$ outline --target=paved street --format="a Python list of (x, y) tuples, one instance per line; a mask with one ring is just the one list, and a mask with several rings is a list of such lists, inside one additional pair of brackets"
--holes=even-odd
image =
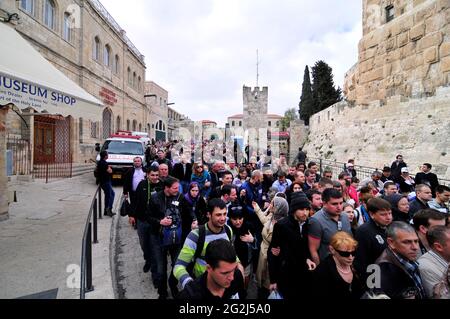
[[(12, 190), (17, 190), (17, 203), (10, 203), (10, 219), (0, 223), (0, 294), (0, 298), (17, 298), (50, 291), (45, 297), (62, 299), (79, 298), (79, 288), (68, 288), (67, 281), (71, 273), (67, 272), (68, 265), (80, 265), (82, 235), (88, 212), (96, 186), (91, 173), (74, 178), (51, 182), (47, 184), (41, 181), (29, 182), (17, 182), (9, 184)], [(111, 224), (110, 217), (99, 221), (99, 236), (100, 244), (93, 247), (94, 263), (94, 285), (104, 298), (114, 298), (111, 281), (99, 281), (98, 277), (110, 278), (109, 264), (109, 243)]]

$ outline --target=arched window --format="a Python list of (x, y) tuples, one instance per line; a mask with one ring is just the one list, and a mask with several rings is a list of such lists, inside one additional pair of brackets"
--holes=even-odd
[(132, 131), (136, 131), (137, 129), (137, 121), (135, 120), (133, 120), (132, 129)]
[(35, 0), (20, 0), (20, 7), (29, 14), (34, 16), (35, 10)]
[(151, 128), (150, 124), (147, 124), (146, 132), (150, 133), (151, 129)]
[(56, 8), (55, 3), (51, 0), (44, 0), (44, 24), (51, 29), (55, 29), (56, 23), (55, 24), (56, 12)]
[(142, 132), (142, 125), (143, 124), (139, 123), (139, 132)]
[(121, 120), (120, 116), (117, 116), (116, 123), (116, 130), (118, 130), (116, 131), (121, 130)]
[(111, 67), (111, 49), (109, 45), (106, 45), (104, 49), (104, 60), (103, 58), (104, 65), (108, 67), (108, 68)]
[(235, 121), (232, 121), (232, 125), (234, 128), (235, 124)]
[(125, 130), (129, 131), (130, 129), (130, 120), (127, 120), (127, 129)]
[(107, 109), (106, 108), (103, 112), (103, 132), (102, 137), (105, 139), (109, 137), (112, 132), (112, 125), (113, 125), (112, 121), (113, 119), (111, 110)]
[(72, 18), (71, 14), (66, 12), (65, 14), (64, 12), (64, 17), (63, 34), (63, 38), (68, 42), (72, 42), (72, 37), (73, 39), (72, 32)]
[(93, 48), (93, 59), (97, 61), (100, 61), (100, 58), (101, 44), (100, 40), (98, 36), (97, 35), (94, 39)]
[(116, 55), (115, 56), (113, 68), (113, 70), (115, 74), (119, 74), (119, 57), (120, 56)]
[(141, 78), (139, 75), (138, 80), (138, 92), (141, 92)]
[(136, 88), (137, 82), (137, 77), (136, 72), (133, 72), (133, 80), (132, 84), (133, 88), (137, 89)]
[(131, 87), (132, 84), (132, 79), (131, 70), (129, 66), (127, 70), (128, 83)]

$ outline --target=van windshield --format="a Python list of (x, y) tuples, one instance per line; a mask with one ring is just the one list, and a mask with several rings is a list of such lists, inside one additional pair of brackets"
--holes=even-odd
[(103, 146), (102, 151), (104, 150), (108, 151), (108, 154), (133, 155), (144, 155), (144, 151), (142, 143), (138, 142), (124, 141), (106, 141)]

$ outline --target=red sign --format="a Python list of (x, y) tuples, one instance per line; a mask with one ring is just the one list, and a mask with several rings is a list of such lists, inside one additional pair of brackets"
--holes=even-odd
[(116, 94), (112, 91), (104, 87), (102, 87), (99, 93), (100, 97), (104, 98), (103, 99), (104, 104), (111, 106), (113, 106), (117, 103)]

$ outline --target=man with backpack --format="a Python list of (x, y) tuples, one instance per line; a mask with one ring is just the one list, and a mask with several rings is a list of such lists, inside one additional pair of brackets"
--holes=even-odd
[(173, 270), (173, 274), (180, 284), (183, 290), (187, 283), (200, 276), (204, 273), (206, 269), (205, 254), (206, 248), (210, 242), (222, 238), (231, 241), (232, 235), (232, 230), (226, 223), (227, 212), (226, 205), (221, 199), (216, 198), (209, 201), (207, 216), (209, 220), (206, 224), (201, 226), (197, 229), (192, 230), (187, 237), (181, 250)]

